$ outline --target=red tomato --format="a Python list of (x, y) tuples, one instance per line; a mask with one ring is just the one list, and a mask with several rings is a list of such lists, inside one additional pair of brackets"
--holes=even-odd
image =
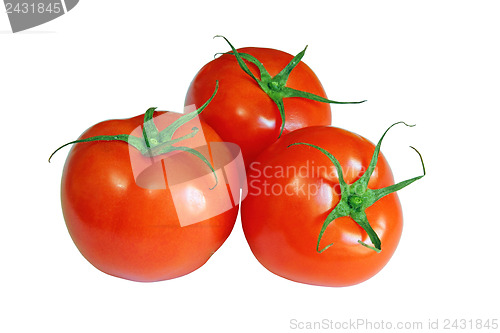
[[(224, 54), (204, 66), (195, 76), (188, 90), (185, 102), (186, 106), (193, 105), (197, 107), (209, 98), (213, 88), (213, 82), (217, 79), (220, 83), (220, 91), (210, 104), (200, 116), (206, 122), (226, 141), (235, 143), (240, 146), (246, 165), (254, 160), (259, 153), (279, 138), (282, 124), (281, 115), (276, 103), (261, 88), (258, 83), (240, 68), (236, 56), (229, 54)], [(329, 104), (302, 98), (285, 98), (283, 101), (285, 116), (284, 134), (304, 127), (318, 125), (329, 125), (331, 121), (331, 109)], [(263, 64), (272, 78), (286, 67), (294, 57), (287, 53), (278, 50), (267, 48), (248, 47), (237, 49), (239, 53), (250, 54)], [(286, 86), (297, 90), (304, 91), (326, 98), (326, 94), (319, 80), (312, 70), (304, 62), (299, 62), (291, 72), (286, 82)], [(244, 61), (255, 77), (262, 78), (258, 67), (248, 61)]]
[[(230, 196), (236, 196), (224, 182), (224, 175), (218, 170), (218, 183), (214, 188), (215, 178), (209, 167), (199, 157), (184, 151), (169, 152), (159, 156), (155, 162), (125, 142), (117, 141), (76, 143), (70, 151), (63, 171), (61, 192), (64, 217), (71, 237), (83, 256), (98, 269), (111, 275), (135, 281), (155, 281), (175, 278), (191, 272), (202, 266), (223, 243), (233, 228), (238, 212), (238, 197), (230, 200)], [(81, 138), (130, 134), (140, 137), (144, 115), (128, 119), (104, 121), (93, 126), (82, 134)], [(194, 148), (203, 153), (208, 161), (214, 156), (201, 148), (211, 142), (221, 142), (220, 138), (212, 128), (203, 122), (199, 124), (203, 133), (192, 134), (191, 120), (174, 132), (173, 140), (188, 135), (182, 142), (182, 146)], [(181, 116), (177, 113), (157, 112), (152, 119), (160, 132)]]
[[(371, 196), (383, 193), (369, 189), (380, 189), (394, 184), (392, 173), (386, 160), (381, 154), (371, 162), (375, 146), (365, 138), (343, 129), (332, 127), (309, 127), (285, 135), (261, 154), (251, 166), (248, 175), (248, 194), (242, 203), (242, 221), (244, 233), (252, 251), (261, 264), (273, 273), (291, 280), (308, 284), (326, 286), (348, 286), (364, 281), (376, 274), (389, 260), (397, 247), (403, 227), (402, 210), (396, 193), (387, 194), (374, 203)], [(333, 155), (341, 169), (340, 173), (332, 161), (319, 147)], [(346, 185), (339, 179), (338, 174), (342, 174)], [(363, 177), (370, 165), (374, 168)], [(361, 227), (367, 219), (369, 226)], [(396, 190), (393, 186), (384, 192)], [(374, 232), (366, 232), (371, 227)], [(360, 186), (363, 181), (369, 184)], [(404, 183), (415, 181), (418, 177)], [(396, 187), (404, 186), (399, 183)]]

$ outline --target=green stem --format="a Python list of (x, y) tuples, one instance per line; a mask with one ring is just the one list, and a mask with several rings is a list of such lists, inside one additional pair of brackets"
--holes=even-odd
[(150, 148), (152, 144), (154, 146), (158, 145), (158, 130), (156, 126), (153, 121), (153, 116), (156, 109), (157, 108), (149, 108), (145, 113), (144, 119), (143, 130), (143, 137), (145, 141), (146, 147)]
[(218, 184), (217, 176), (213, 167), (207, 159), (201, 153), (194, 149), (188, 147), (172, 145), (195, 136), (200, 130), (196, 127), (192, 127), (192, 132), (175, 139), (173, 137), (178, 128), (199, 115), (214, 98), (218, 90), (218, 82), (217, 80), (215, 89), (209, 100), (202, 105), (199, 109), (181, 116), (166, 128), (160, 132), (154, 123), (153, 118), (156, 108), (150, 108), (145, 112), (142, 133), (142, 137), (137, 137), (129, 134), (107, 135), (96, 136), (72, 141), (65, 144), (57, 148), (49, 157), (48, 161), (50, 162), (52, 158), (58, 151), (67, 146), (73, 144), (100, 141), (120, 141), (125, 142), (135, 148), (144, 156), (152, 157), (176, 151), (182, 151), (190, 153), (197, 157), (210, 168), (215, 178), (215, 184), (213, 188)]
[[(366, 100), (355, 102), (340, 102), (328, 99), (311, 93), (290, 88), (286, 86), (290, 74), (294, 68), (298, 65), (305, 54), (307, 46), (300, 52), (276, 75), (272, 77), (261, 62), (253, 56), (245, 53), (239, 53), (226, 37), (217, 34), (214, 38), (219, 37), (224, 39), (233, 51), (226, 53), (234, 55), (241, 69), (254, 80), (276, 105), (280, 114), (281, 120), (281, 124), (279, 137), (281, 137), (285, 127), (285, 113), (283, 99), (294, 97), (303, 98), (324, 103), (341, 104), (357, 104), (365, 102)], [(250, 70), (244, 60), (253, 64), (258, 68), (261, 78), (257, 78)]]
[(330, 244), (320, 250), (320, 242), (328, 226), (339, 217), (349, 216), (366, 232), (370, 239), (372, 245), (367, 244), (359, 239), (358, 243), (379, 253), (382, 249), (382, 244), (377, 234), (373, 229), (368, 220), (366, 215), (365, 210), (383, 197), (389, 194), (397, 191), (424, 177), (426, 173), (422, 155), (413, 147), (409, 146), (416, 151), (419, 155), (423, 170), (423, 175), (412, 178), (384, 188), (372, 190), (368, 188), (368, 183), (377, 163), (381, 144), (383, 139), (389, 130), (394, 126), (401, 123), (410, 126), (403, 122), (399, 122), (390, 126), (384, 133), (378, 143), (372, 156), (371, 162), (365, 173), (355, 182), (351, 184), (346, 184), (343, 175), (343, 171), (340, 163), (331, 153), (320, 147), (312, 144), (301, 142), (290, 144), (288, 147), (299, 145), (304, 145), (315, 149), (327, 156), (335, 167), (337, 171), (341, 194), (340, 200), (333, 210), (329, 214), (322, 225), (317, 242), (316, 249), (320, 254), (329, 248), (334, 244)]

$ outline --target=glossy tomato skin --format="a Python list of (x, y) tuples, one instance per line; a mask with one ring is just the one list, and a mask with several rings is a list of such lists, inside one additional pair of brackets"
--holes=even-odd
[[(320, 253), (316, 250), (319, 233), (326, 218), (339, 201), (340, 193), (336, 171), (328, 158), (316, 149), (303, 145), (298, 145), (287, 148), (292, 143), (303, 142), (320, 146), (335, 156), (342, 165), (345, 182), (350, 185), (361, 176), (369, 165), (375, 146), (364, 138), (346, 130), (333, 127), (310, 127), (286, 135), (265, 151), (250, 167), (248, 178), (248, 194), (242, 203), (241, 215), (244, 233), (252, 251), (261, 264), (275, 274), (294, 281), (314, 285), (338, 287), (357, 284), (371, 278), (384, 267), (394, 253), (400, 238), (403, 224), (401, 207), (397, 195), (393, 193), (381, 199), (366, 210), (368, 220), (381, 240), (383, 250), (378, 253), (359, 244), (358, 239), (370, 244), (367, 233), (349, 217), (339, 218), (329, 225), (320, 241), (320, 249), (332, 243), (331, 247)], [(386, 159), (380, 154), (376, 168), (369, 182), (368, 188), (375, 189), (385, 187), (394, 183), (392, 173)]]
[[(148, 282), (175, 278), (191, 272), (202, 266), (223, 243), (233, 228), (238, 212), (238, 205), (218, 215), (200, 222), (181, 226), (172, 199), (172, 191), (168, 188), (155, 188), (155, 183), (164, 177), (149, 177), (139, 187), (133, 174), (131, 161), (137, 165), (148, 160), (125, 142), (116, 141), (77, 143), (72, 147), (65, 164), (61, 186), (62, 208), (68, 230), (75, 244), (84, 257), (98, 269), (108, 274), (130, 280)], [(105, 121), (95, 125), (82, 134), (81, 138), (102, 135), (127, 134), (137, 130), (143, 121), (143, 115), (128, 119)], [(185, 191), (185, 202), (194, 210), (201, 211), (215, 207), (205, 207), (199, 193), (214, 185), (214, 177), (208, 177), (204, 185), (196, 185), (200, 191), (196, 197), (187, 182), (179, 192)], [(171, 158), (175, 170), (186, 172), (195, 172), (208, 167), (195, 157), (186, 153), (181, 153)], [(206, 139), (193, 138), (182, 142), (187, 146), (196, 147), (203, 143), (222, 140), (208, 125), (201, 123)], [(160, 118), (164, 113), (157, 112), (154, 119), (159, 130), (165, 128), (179, 114), (172, 114), (173, 118)], [(180, 128), (174, 138), (187, 134), (191, 128), (187, 123)], [(227, 191), (226, 185), (222, 182), (213, 190)]]
[[(246, 165), (252, 161), (266, 148), (278, 139), (282, 122), (279, 111), (276, 105), (254, 80), (241, 69), (233, 55), (224, 54), (204, 66), (195, 76), (188, 90), (185, 102), (186, 106), (194, 105), (198, 108), (209, 98), (213, 90), (214, 82), (218, 80), (221, 88), (218, 93), (199, 117), (206, 122), (227, 142), (233, 142), (240, 146)], [(329, 104), (298, 98), (284, 98), (285, 120), (284, 134), (307, 126), (324, 125), (331, 125), (331, 109)], [(326, 94), (319, 80), (312, 70), (305, 63), (300, 62), (292, 71), (287, 82), (286, 86), (295, 89), (312, 93), (327, 98)], [(274, 49), (249, 47), (238, 49), (238, 52), (251, 54), (263, 64), (271, 76), (275, 76), (292, 60), (293, 56), (287, 53)], [(256, 66), (247, 62), (248, 67), (256, 77), (261, 78)]]

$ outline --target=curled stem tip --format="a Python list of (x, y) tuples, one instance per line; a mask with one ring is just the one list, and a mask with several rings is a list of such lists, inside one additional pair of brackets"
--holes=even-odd
[(425, 164), (424, 163), (423, 158), (421, 154), (415, 147), (411, 146), (408, 147), (412, 148), (415, 152), (416, 151), (419, 156), (422, 166), (423, 170), (423, 176), (427, 175), (426, 174)]

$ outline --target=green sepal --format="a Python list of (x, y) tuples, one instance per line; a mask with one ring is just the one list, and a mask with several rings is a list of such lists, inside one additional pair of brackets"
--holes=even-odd
[(368, 235), (373, 246), (367, 244), (360, 240), (358, 240), (358, 243), (373, 250), (377, 252), (381, 252), (381, 242), (378, 236), (371, 226), (364, 211), (357, 211), (359, 212), (353, 211), (350, 215), (353, 220), (361, 227), (363, 228)]
[(215, 188), (218, 183), (217, 175), (213, 167), (207, 159), (199, 152), (192, 148), (172, 145), (178, 143), (186, 139), (194, 137), (200, 130), (196, 127), (192, 127), (192, 132), (176, 139), (172, 139), (177, 129), (200, 114), (212, 100), (218, 91), (218, 81), (216, 81), (216, 86), (212, 95), (208, 101), (204, 103), (201, 107), (194, 111), (181, 116), (166, 128), (160, 132), (154, 123), (153, 118), (156, 108), (149, 108), (144, 115), (144, 121), (142, 131), (142, 137), (137, 137), (129, 134), (107, 135), (96, 136), (84, 139), (75, 140), (67, 143), (57, 148), (49, 157), (49, 163), (56, 152), (67, 146), (72, 144), (102, 141), (121, 141), (130, 145), (136, 149), (144, 156), (153, 157), (176, 151), (182, 151), (190, 153), (202, 160), (211, 170), (215, 178), (215, 185), (211, 189)]
[(329, 214), (322, 225), (318, 238), (316, 249), (320, 254), (329, 248), (334, 244), (329, 244), (320, 250), (320, 242), (328, 226), (335, 220), (340, 217), (349, 216), (362, 228), (363, 228), (369, 237), (372, 245), (367, 244), (358, 239), (359, 244), (378, 252), (382, 251), (382, 245), (378, 236), (371, 226), (366, 215), (365, 210), (383, 197), (389, 194), (397, 191), (424, 177), (426, 173), (422, 156), (414, 147), (410, 147), (418, 153), (423, 169), (423, 175), (412, 178), (381, 189), (369, 189), (368, 184), (369, 180), (375, 169), (380, 151), (382, 141), (389, 129), (398, 124), (404, 124), (411, 127), (415, 125), (409, 125), (403, 122), (397, 122), (390, 126), (384, 133), (376, 146), (369, 166), (363, 175), (355, 182), (351, 184), (346, 183), (343, 176), (343, 171), (339, 161), (331, 153), (320, 147), (312, 144), (301, 142), (291, 144), (287, 147), (298, 145), (303, 145), (311, 147), (318, 150), (329, 158), (336, 168), (338, 181), (341, 192), (341, 196), (336, 206)]
[(316, 249), (319, 253), (323, 252), (333, 245), (333, 242), (324, 247), (320, 251), (320, 243), (323, 236), (328, 226), (335, 220), (340, 217), (349, 216), (349, 211), (350, 213), (349, 207), (345, 200), (340, 200), (337, 204), (335, 209), (330, 212), (323, 224), (318, 237)]
[(209, 189), (213, 190), (217, 185), (218, 183), (218, 178), (216, 173), (213, 167), (210, 163), (205, 157), (205, 156), (198, 151), (194, 149), (187, 147), (180, 146), (176, 146), (174, 150), (177, 151), (182, 151), (190, 153), (202, 160), (211, 170), (215, 178), (215, 185)]
[(165, 129), (159, 133), (160, 140), (163, 142), (171, 141), (174, 134), (177, 129), (184, 124), (193, 119), (197, 117), (208, 105), (213, 99), (218, 91), (219, 85), (218, 81), (216, 81), (216, 86), (214, 91), (212, 95), (201, 107), (196, 110), (186, 114), (182, 116), (176, 120), (170, 125)]
[[(366, 100), (355, 102), (340, 102), (328, 99), (311, 93), (290, 88), (286, 86), (288, 78), (293, 69), (299, 64), (305, 54), (307, 46), (300, 52), (276, 75), (272, 77), (261, 62), (253, 56), (245, 53), (239, 53), (226, 37), (219, 35), (214, 36), (222, 38), (228, 43), (232, 51), (227, 53), (235, 56), (240, 68), (254, 80), (256, 81), (259, 86), (273, 101), (277, 106), (280, 113), (281, 123), (279, 138), (282, 134), (285, 126), (285, 113), (283, 99), (294, 97), (303, 98), (324, 103), (341, 104), (357, 104), (365, 102)], [(259, 70), (260, 78), (257, 78), (250, 70), (243, 60), (248, 61), (256, 66)]]
[(49, 163), (54, 154), (63, 148), (67, 146), (72, 144), (89, 142), (100, 141), (122, 141), (128, 143), (141, 152), (141, 154), (146, 154), (147, 150), (147, 147), (144, 140), (140, 138), (131, 135), (125, 134), (119, 135), (110, 135), (96, 136), (84, 139), (75, 140), (67, 143), (57, 148), (49, 157), (48, 161)]

